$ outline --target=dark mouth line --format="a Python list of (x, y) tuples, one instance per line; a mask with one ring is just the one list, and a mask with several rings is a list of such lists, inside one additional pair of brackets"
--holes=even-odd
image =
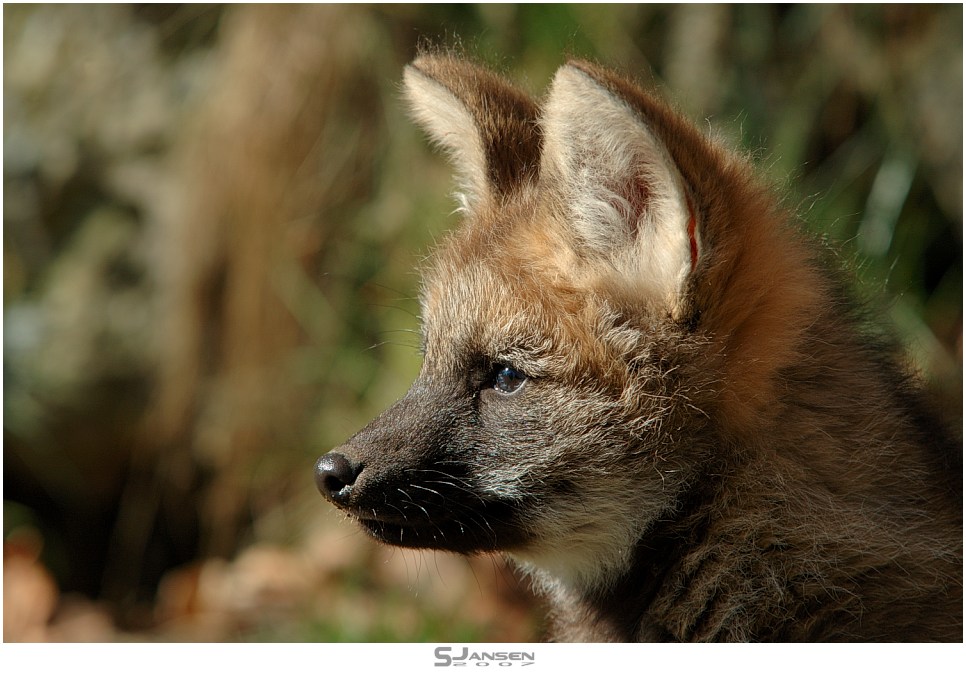
[[(402, 529), (412, 534), (425, 535), (434, 534), (434, 538), (439, 537), (446, 538), (454, 536), (463, 537), (474, 531), (476, 526), (481, 526), (465, 519), (455, 518), (446, 518), (434, 520), (414, 518), (402, 519), (391, 516), (387, 518), (381, 516), (372, 518), (371, 514), (367, 516), (353, 515), (361, 526), (372, 532), (377, 533)], [(487, 532), (493, 532), (487, 523), (486, 528)]]
[(422, 520), (410, 518), (388, 517), (379, 516), (374, 518), (372, 515), (364, 516), (356, 514), (351, 515), (358, 520), (362, 525), (368, 528), (384, 528), (388, 527), (393, 528), (419, 529), (426, 528), (440, 529), (459, 522), (451, 519), (447, 519), (438, 521)]

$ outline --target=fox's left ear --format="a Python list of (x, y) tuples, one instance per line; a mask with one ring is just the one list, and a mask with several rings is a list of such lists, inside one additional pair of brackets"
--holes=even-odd
[(544, 148), (540, 176), (547, 186), (558, 191), (579, 238), (591, 251), (609, 257), (623, 274), (633, 275), (647, 290), (651, 297), (663, 303), (673, 316), (679, 314), (688, 279), (697, 266), (701, 250), (699, 235), (683, 179), (665, 146), (651, 128), (642, 110), (627, 99), (588, 64), (573, 62), (557, 70), (543, 112)]
[(421, 55), (404, 70), (404, 90), (414, 117), (436, 143), (447, 151), (455, 165), (463, 206), (471, 210), (486, 202), (498, 204), (522, 185), (535, 178), (539, 169), (540, 131), (537, 123), (538, 107), (531, 97), (495, 74), (470, 62), (444, 53)]

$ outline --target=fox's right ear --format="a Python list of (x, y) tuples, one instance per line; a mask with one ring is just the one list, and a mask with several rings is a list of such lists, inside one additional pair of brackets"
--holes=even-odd
[(701, 255), (701, 234), (687, 195), (685, 184), (672, 157), (641, 111), (620, 90), (618, 82), (588, 63), (572, 62), (558, 69), (551, 86), (541, 122), (545, 133), (542, 179), (556, 189), (568, 211), (571, 225), (589, 250), (610, 257), (622, 272), (644, 284), (649, 296), (659, 299), (675, 317), (682, 311), (685, 289)]
[(447, 55), (422, 55), (406, 67), (404, 74), (405, 93), (416, 121), (424, 128), (435, 142), (447, 151), (455, 165), (464, 208), (474, 209), (483, 202), (494, 201), (498, 203), (524, 183), (535, 178), (539, 169), (540, 131), (536, 121), (539, 108), (529, 96), (492, 73), (466, 61)]

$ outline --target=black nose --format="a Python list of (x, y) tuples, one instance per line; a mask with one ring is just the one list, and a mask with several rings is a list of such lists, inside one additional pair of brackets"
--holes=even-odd
[(338, 503), (343, 503), (348, 499), (349, 489), (355, 481), (361, 471), (361, 467), (353, 464), (341, 453), (333, 451), (321, 456), (315, 466), (315, 478), (318, 489), (329, 500)]

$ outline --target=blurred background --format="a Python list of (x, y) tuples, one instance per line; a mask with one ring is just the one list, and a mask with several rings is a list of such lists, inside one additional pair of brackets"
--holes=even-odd
[(226, 6), (200, 5), (3, 6), (3, 423), (4, 641), (357, 641), (486, 641), (539, 639), (541, 610), (515, 575), (497, 558), (394, 551), (371, 544), (321, 499), (313, 484), (312, 463), (404, 393), (419, 368), (415, 266), (441, 232), (454, 225), (450, 170), (407, 120), (398, 95), (402, 69), (422, 43), (457, 45), (539, 95), (567, 54), (595, 59), (635, 74), (749, 155), (787, 196), (787, 204), (835, 246), (865, 296), (888, 293), (880, 315), (900, 334), (912, 361), (953, 417), (962, 411), (962, 9), (961, 5), (591, 5)]

